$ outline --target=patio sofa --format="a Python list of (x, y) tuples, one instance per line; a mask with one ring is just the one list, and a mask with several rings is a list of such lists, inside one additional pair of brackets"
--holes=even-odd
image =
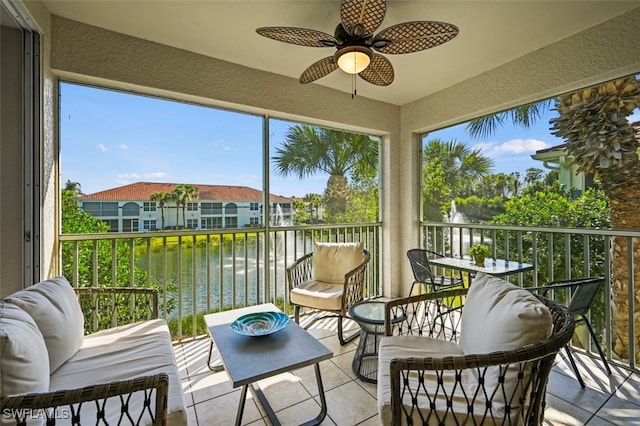
[[(0, 423), (5, 424), (129, 424), (141, 425), (154, 424), (187, 425), (187, 418), (184, 399), (167, 323), (161, 319), (151, 319), (109, 328), (85, 335), (85, 318), (76, 292), (64, 277), (56, 277), (12, 294), (0, 300), (0, 390), (1, 404)], [(87, 322), (96, 319), (96, 310), (89, 309)]]
[(470, 287), (429, 293), (388, 301), (385, 306), (385, 336), (381, 339), (378, 362), (378, 404), (380, 420), (383, 425), (404, 425), (408, 424), (439, 425), (479, 424), (486, 425), (542, 425), (547, 380), (556, 354), (571, 338), (574, 328), (573, 319), (565, 307), (498, 278), (479, 272)]

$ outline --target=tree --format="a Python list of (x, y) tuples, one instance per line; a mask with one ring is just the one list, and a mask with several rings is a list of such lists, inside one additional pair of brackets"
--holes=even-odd
[(176, 229), (180, 228), (179, 227), (179, 214), (180, 206), (182, 206), (183, 220), (183, 227), (186, 227), (186, 205), (192, 200), (198, 198), (199, 192), (198, 188), (192, 185), (188, 184), (182, 184), (175, 187), (171, 194), (171, 198), (176, 204)]
[(345, 214), (349, 187), (349, 177), (375, 175), (378, 168), (378, 142), (366, 135), (351, 133), (308, 125), (296, 125), (289, 128), (282, 146), (276, 149), (276, 153), (272, 158), (274, 162), (276, 173), (285, 176), (293, 175), (301, 179), (311, 176), (319, 172), (327, 173), (329, 177), (325, 191), (327, 213), (334, 216)]
[[(640, 159), (638, 155), (640, 143), (633, 128), (626, 118), (636, 109), (640, 107), (640, 85), (636, 77), (629, 77), (560, 97), (555, 101), (559, 116), (551, 120), (553, 133), (567, 140), (567, 151), (573, 157), (579, 172), (594, 173), (610, 203), (610, 221), (614, 229), (625, 230), (640, 230), (640, 213), (637, 208), (640, 203)], [(630, 342), (628, 314), (629, 274), (633, 272), (634, 282), (633, 294), (636, 301), (640, 294), (640, 242), (637, 238), (632, 240), (633, 270), (630, 272), (626, 237), (614, 237), (612, 251), (612, 279), (613, 307), (612, 314), (613, 352), (623, 360), (635, 355), (629, 352)], [(640, 317), (635, 316), (635, 328), (640, 331)], [(640, 343), (639, 333), (634, 338), (636, 346)]]
[(172, 200), (171, 194), (161, 191), (155, 192), (151, 195), (150, 200), (157, 203), (161, 211), (161, 229), (165, 229), (165, 221), (164, 208), (167, 202)]
[[(612, 228), (622, 230), (640, 230), (640, 213), (637, 208), (640, 203), (640, 193), (637, 189), (640, 183), (640, 160), (637, 153), (640, 143), (626, 118), (640, 106), (640, 86), (635, 75), (562, 96), (554, 100), (524, 106), (511, 116), (514, 124), (527, 126), (535, 119), (541, 116), (540, 111), (554, 101), (559, 116), (551, 120), (553, 134), (566, 139), (568, 153), (577, 165), (579, 172), (592, 173), (599, 179), (603, 190), (609, 201), (610, 221)], [(631, 271), (636, 285), (632, 292), (637, 300), (640, 295), (640, 261), (633, 262), (634, 270), (630, 271), (626, 238), (614, 236), (612, 248), (613, 338), (613, 352), (622, 359), (629, 359), (632, 355), (629, 351), (630, 335), (628, 317), (628, 278)], [(493, 133), (496, 123), (500, 123), (510, 114), (506, 112), (491, 116), (483, 117), (473, 121), (467, 128), (471, 135), (481, 137)], [(640, 241), (633, 239), (631, 248), (635, 260), (640, 259)], [(636, 316), (635, 330), (640, 330), (640, 317)], [(640, 344), (639, 333), (634, 338), (636, 347)]]
[(439, 139), (434, 139), (427, 142), (423, 149), (423, 186), (425, 190), (424, 209), (426, 218), (432, 220), (440, 220), (443, 216), (433, 217), (436, 213), (445, 211), (450, 203), (456, 196), (467, 195), (473, 183), (490, 172), (493, 166), (493, 160), (481, 154), (479, 149), (472, 150), (464, 144), (454, 140), (446, 142)]
[(314, 223), (319, 223), (319, 209), (322, 204), (323, 200), (322, 195), (315, 193), (308, 193), (303, 197), (303, 201), (307, 203), (310, 207), (310, 213), (315, 210), (315, 220), (312, 214), (310, 220)]

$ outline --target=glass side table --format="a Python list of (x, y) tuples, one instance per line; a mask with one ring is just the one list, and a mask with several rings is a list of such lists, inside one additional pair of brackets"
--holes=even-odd
[[(352, 363), (352, 370), (357, 377), (364, 381), (371, 383), (377, 383), (378, 359), (378, 349), (380, 340), (384, 333), (385, 302), (380, 300), (365, 300), (352, 305), (349, 310), (349, 315), (357, 322), (361, 329), (359, 342)], [(404, 315), (397, 316), (398, 321), (404, 320)]]

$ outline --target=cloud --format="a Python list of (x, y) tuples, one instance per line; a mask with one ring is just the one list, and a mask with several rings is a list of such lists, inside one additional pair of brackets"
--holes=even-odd
[(224, 146), (223, 150), (228, 151), (232, 151), (232, 148), (229, 146)]
[(638, 111), (631, 115), (627, 118), (630, 123), (634, 123), (640, 121), (640, 111)]
[(118, 180), (126, 181), (137, 180), (160, 180), (168, 178), (169, 174), (165, 172), (156, 172), (140, 174), (135, 172), (133, 173), (127, 173), (119, 174), (116, 176)]
[(122, 144), (119, 146), (121, 150), (127, 150), (129, 149), (128, 145), (124, 144)]
[(97, 146), (100, 151), (102, 152), (106, 152), (107, 150), (106, 146), (103, 144), (98, 144)]
[(498, 145), (494, 145), (492, 149), (495, 153), (512, 153), (516, 154), (529, 153), (527, 152), (533, 153), (537, 151), (543, 149), (548, 148), (551, 146), (543, 141), (535, 139), (512, 139), (504, 143)]

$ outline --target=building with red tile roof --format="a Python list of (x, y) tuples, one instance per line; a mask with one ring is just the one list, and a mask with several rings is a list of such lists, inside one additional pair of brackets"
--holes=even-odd
[[(238, 228), (250, 226), (262, 226), (264, 222), (263, 209), (263, 192), (246, 186), (138, 182), (131, 184), (109, 189), (80, 197), (80, 205), (86, 211), (108, 223), (112, 232), (131, 232), (184, 227), (194, 229)], [(174, 200), (167, 201), (161, 209), (158, 202), (151, 200), (153, 194), (158, 193), (171, 194), (179, 185), (190, 185), (198, 189), (198, 197), (183, 205), (177, 206)], [(269, 197), (269, 217), (284, 223), (291, 223), (293, 199), (272, 194)]]

